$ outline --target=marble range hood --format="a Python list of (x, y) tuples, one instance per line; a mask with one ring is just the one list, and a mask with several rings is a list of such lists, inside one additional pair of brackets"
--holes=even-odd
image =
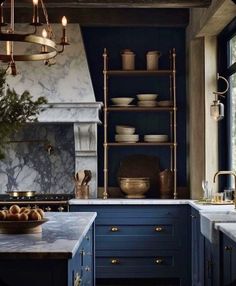
[[(56, 64), (46, 68), (42, 63), (35, 62), (29, 63), (17, 63), (17, 67), (19, 74), (15, 77), (11, 77), (8, 81), (9, 85), (14, 87), (16, 91), (20, 93), (27, 89), (35, 98), (39, 96), (44, 96), (48, 99), (48, 104), (44, 106), (44, 110), (40, 114), (38, 118), (38, 123), (69, 123), (73, 124), (74, 135), (75, 159), (75, 172), (84, 169), (90, 169), (92, 172), (92, 179), (90, 183), (90, 197), (94, 199), (97, 195), (97, 124), (101, 123), (99, 117), (99, 111), (102, 106), (102, 102), (96, 102), (87, 60), (79, 24), (70, 24), (67, 29), (70, 45), (66, 49), (64, 53), (56, 57)], [(61, 31), (60, 25), (52, 25), (56, 34), (60, 35)], [(29, 26), (25, 24), (19, 24), (18, 27), (23, 30)]]

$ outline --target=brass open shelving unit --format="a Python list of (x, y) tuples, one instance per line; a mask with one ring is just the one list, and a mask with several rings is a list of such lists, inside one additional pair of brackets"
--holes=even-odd
[[(165, 147), (166, 146), (170, 148), (170, 168), (174, 175), (173, 198), (176, 199), (177, 197), (177, 170), (176, 166), (177, 144), (176, 117), (177, 116), (176, 99), (176, 52), (174, 48), (169, 51), (170, 66), (170, 70), (134, 70), (130, 71), (120, 70), (108, 70), (108, 52), (105, 47), (103, 55), (103, 61), (104, 67), (103, 71), (104, 83), (104, 151), (104, 186), (103, 199), (107, 199), (108, 195), (108, 151), (109, 147), (122, 147), (126, 146), (128, 147), (133, 146), (137, 147), (144, 146), (148, 147), (155, 146)], [(142, 142), (132, 143), (108, 142), (108, 112), (169, 112), (170, 116), (170, 142)], [(173, 106), (169, 107), (145, 107), (131, 106), (123, 107), (109, 106), (108, 103), (109, 96), (108, 91), (108, 85), (109, 77), (118, 77), (121, 76), (134, 76), (132, 77), (141, 76), (143, 77), (148, 76), (154, 76), (158, 77), (163, 76), (169, 76), (169, 88), (170, 98), (173, 102)]]

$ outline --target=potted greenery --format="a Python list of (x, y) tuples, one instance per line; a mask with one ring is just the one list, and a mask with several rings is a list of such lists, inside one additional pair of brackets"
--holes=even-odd
[(34, 101), (32, 97), (28, 91), (24, 91), (21, 95), (17, 94), (15, 90), (10, 88), (6, 83), (6, 75), (4, 70), (0, 70), (0, 159), (4, 159), (4, 147), (8, 140), (9, 142), (9, 137), (16, 132), (27, 122), (33, 122), (37, 121), (37, 116), (42, 109), (41, 105), (47, 103), (47, 101), (44, 97), (40, 97)]

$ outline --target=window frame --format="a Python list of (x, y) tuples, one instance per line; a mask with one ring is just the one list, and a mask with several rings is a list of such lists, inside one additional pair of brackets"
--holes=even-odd
[[(230, 107), (231, 98), (230, 95), (230, 90), (226, 95), (224, 99), (221, 96), (220, 100), (224, 103), (225, 107), (225, 118), (218, 123), (218, 150), (219, 170), (231, 170), (231, 159), (232, 155), (230, 145), (231, 147), (231, 117), (232, 115)], [(217, 55), (217, 69), (220, 75), (224, 77), (228, 80), (230, 76), (236, 73), (236, 63), (229, 66), (230, 53), (230, 49), (229, 42), (236, 34), (236, 16), (224, 29), (218, 36), (217, 39), (218, 52)], [(220, 185), (220, 189), (225, 186), (230, 187), (231, 183), (231, 176), (222, 178)], [(221, 90), (225, 89), (225, 83), (221, 81), (218, 81), (218, 89)]]

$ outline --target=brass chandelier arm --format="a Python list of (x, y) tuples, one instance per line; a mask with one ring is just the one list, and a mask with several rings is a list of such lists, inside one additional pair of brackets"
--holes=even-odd
[[(0, 41), (27, 42), (27, 43), (36, 44), (47, 47), (51, 49), (51, 51), (47, 51), (42, 53), (35, 54), (31, 54), (27, 55), (28, 54), (20, 55), (14, 54), (13, 59), (14, 57), (14, 61), (33, 61), (48, 60), (52, 58), (57, 57), (56, 56), (58, 52), (55, 42), (50, 39), (35, 35), (29, 34), (23, 35), (25, 34), (12, 34), (0, 33)], [(0, 55), (0, 60), (7, 62), (11, 61), (12, 57), (11, 55), (1, 54)]]

